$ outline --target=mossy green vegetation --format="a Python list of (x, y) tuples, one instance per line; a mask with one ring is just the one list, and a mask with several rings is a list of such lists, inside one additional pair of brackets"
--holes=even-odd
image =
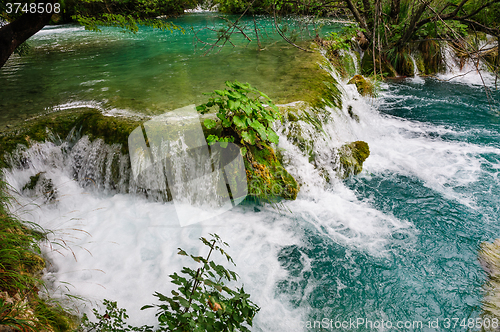
[(261, 150), (255, 146), (251, 146), (244, 160), (246, 169), (248, 188), (248, 195), (258, 200), (273, 202), (279, 199), (295, 200), (299, 191), (300, 187), (295, 179), (286, 171), (277, 157), (272, 147), (265, 144)]
[(366, 142), (362, 141), (356, 141), (350, 143), (344, 144), (338, 151), (340, 168), (338, 172), (342, 178), (346, 178), (351, 175), (356, 175), (360, 173), (362, 169), (363, 162), (367, 159), (370, 154), (369, 146)]
[(374, 97), (375, 95), (375, 88), (374, 84), (361, 75), (354, 75), (348, 82), (348, 84), (355, 84), (358, 91), (362, 96), (369, 96)]
[[(479, 261), (487, 274), (487, 280), (483, 286), (485, 294), (484, 295), (482, 308), (483, 312), (483, 320), (489, 319), (491, 321), (496, 318), (497, 326), (500, 321), (500, 239), (497, 239), (492, 243), (485, 242), (481, 243), (480, 250), (478, 256)], [(482, 331), (496, 331), (499, 329), (490, 325), (488, 328), (484, 327)]]
[[(391, 63), (384, 57), (381, 57), (377, 52), (374, 61), (373, 53), (371, 50), (367, 50), (364, 55), (361, 61), (361, 74), (365, 76), (372, 76), (375, 72), (379, 75), (386, 77), (395, 77), (399, 75)], [(375, 68), (373, 67), (375, 62)]]
[(4, 166), (5, 153), (10, 153), (16, 149), (19, 144), (28, 146), (33, 142), (45, 142), (52, 134), (64, 140), (74, 128), (81, 135), (88, 135), (91, 140), (99, 138), (103, 139), (106, 144), (122, 144), (122, 152), (127, 153), (128, 149), (127, 143), (129, 134), (143, 122), (138, 118), (132, 118), (120, 116), (106, 116), (99, 110), (84, 108), (86, 109), (80, 109), (57, 112), (35, 118), (25, 122), (18, 123), (0, 133), (0, 166)]
[(428, 75), (432, 75), (437, 73), (445, 69), (445, 65), (443, 59), (441, 47), (441, 44), (437, 41), (430, 39), (426, 39), (419, 43), (418, 50), (421, 56), (422, 60), (422, 66), (419, 70), (421, 74)]

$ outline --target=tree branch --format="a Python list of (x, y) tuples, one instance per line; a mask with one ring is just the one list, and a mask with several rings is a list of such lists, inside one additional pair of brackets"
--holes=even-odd
[[(34, 14), (27, 12), (12, 22), (0, 28), (0, 67), (2, 67), (17, 47), (44, 27), (50, 20), (52, 13)], [(45, 4), (49, 3), (54, 4), (56, 0), (46, 1), (40, 0), (36, 0), (35, 4)]]
[(365, 37), (369, 40), (367, 41), (372, 42), (373, 38), (372, 34), (365, 21), (361, 16), (355, 5), (353, 4), (352, 0), (345, 0), (349, 9), (354, 16), (356, 20), (364, 31)]

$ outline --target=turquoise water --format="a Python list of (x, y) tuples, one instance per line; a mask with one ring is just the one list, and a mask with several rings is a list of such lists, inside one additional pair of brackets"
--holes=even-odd
[[(484, 241), (492, 241), (500, 236), (500, 111), (498, 104), (490, 105), (483, 88), (457, 83), (444, 83), (434, 79), (426, 79), (424, 85), (410, 82), (388, 83), (377, 106), (379, 114), (388, 131), (377, 137), (366, 136), (373, 154), (366, 162), (365, 172), (344, 182), (360, 200), (367, 203), (378, 211), (410, 224), (409, 228), (391, 232), (391, 238), (374, 254), (331, 239), (326, 231), (311, 229), (307, 220), (298, 220), (304, 223), (305, 247), (295, 246), (284, 249), (279, 258), (297, 280), (281, 282), (281, 291), (294, 293), (295, 304), (299, 306), (307, 304), (311, 306), (311, 319), (319, 321), (326, 317), (335, 321), (355, 321), (359, 318), (372, 321), (389, 320), (394, 328), (387, 331), (464, 331), (469, 329), (460, 326), (462, 319), (477, 318), (481, 314), (482, 285), (485, 281), (485, 274), (477, 259), (479, 244)], [(394, 155), (394, 161), (385, 160), (389, 166), (369, 164), (373, 155), (388, 152), (404, 152), (403, 156)], [(423, 322), (423, 327), (395, 328), (398, 322)], [(446, 319), (460, 318), (460, 323), (454, 328), (445, 328)], [(378, 330), (362, 324), (356, 329), (333, 329), (363, 331)], [(311, 268), (305, 268), (300, 254), (307, 256)], [(500, 91), (491, 94), (497, 102), (500, 98)], [(428, 323), (438, 319), (438, 329)]]
[[(81, 26), (57, 26), (47, 27), (29, 40), (33, 48), (30, 55), (23, 57), (14, 55), (0, 71), (0, 116), (3, 121), (26, 118), (45, 111), (83, 104), (98, 106), (105, 109), (117, 109), (146, 114), (159, 114), (193, 103), (200, 104), (208, 99), (203, 94), (223, 87), (226, 80), (237, 80), (250, 83), (268, 94), (278, 103), (292, 102), (304, 94), (304, 84), (309, 84), (311, 77), (311, 68), (317, 68), (316, 61), (311, 61), (310, 55), (284, 42), (273, 30), (273, 21), (265, 17), (256, 17), (256, 26), (260, 32), (260, 41), (264, 51), (258, 51), (253, 18), (241, 20), (252, 43), (248, 41), (239, 34), (235, 34), (231, 40), (235, 47), (229, 44), (204, 56), (203, 43), (195, 40), (195, 33), (204, 42), (212, 42), (216, 36), (215, 30), (226, 27), (226, 23), (214, 14), (188, 14), (172, 21), (183, 30), (165, 31), (142, 28), (137, 34), (123, 33), (119, 28), (104, 28), (102, 33), (85, 31)], [(289, 33), (296, 30), (298, 43), (308, 38), (312, 31), (305, 31), (291, 20), (284, 20), (280, 26), (287, 25)], [(336, 25), (322, 30), (333, 29)]]
[[(423, 84), (411, 80), (387, 83), (377, 100), (363, 99), (353, 91), (353, 86), (343, 84), (347, 97), (343, 106), (352, 105), (360, 120), (359, 124), (345, 115), (346, 110), (330, 110), (330, 121), (323, 128), (330, 136), (313, 151), (319, 156), (346, 142), (360, 140), (368, 142), (371, 152), (360, 175), (342, 181), (334, 179), (325, 184), (305, 157), (281, 136), (281, 146), (289, 158), (287, 169), (304, 183), (296, 201), (284, 203), (283, 211), (264, 206), (245, 206), (236, 208), (220, 217), (223, 226), (173, 227), (161, 228), (162, 222), (175, 222), (173, 205), (155, 202), (130, 194), (105, 194), (84, 186), (73, 178), (72, 159), (84, 160), (90, 178), (103, 148), (82, 139), (72, 151), (48, 143), (29, 149), (30, 161), (25, 168), (6, 171), (6, 180), (19, 192), (18, 203), (33, 202), (21, 190), (29, 177), (41, 171), (54, 182), (60, 197), (55, 204), (42, 203), (21, 215), (54, 231), (55, 239), (64, 239), (71, 248), (64, 256), (45, 250), (53, 262), (46, 275), (56, 295), (71, 293), (97, 302), (104, 297), (115, 300), (130, 311), (136, 324), (151, 323), (155, 320), (137, 309), (156, 300), (150, 295), (155, 291), (168, 294), (167, 275), (180, 270), (185, 261), (175, 255), (178, 247), (193, 251), (199, 248), (197, 237), (215, 231), (231, 245), (230, 251), (246, 289), (262, 308), (255, 320), (255, 331), (466, 331), (464, 327), (446, 328), (446, 320), (476, 318), (481, 314), (482, 286), (487, 277), (476, 259), (480, 243), (500, 237), (500, 124), (499, 91), (491, 91), (491, 104), (481, 86), (426, 78)], [(0, 102), (2, 122), (33, 115), (45, 110), (89, 104), (108, 110), (117, 109), (148, 114), (155, 114), (204, 99), (202, 93), (221, 87), (225, 79), (248, 81), (279, 101), (301, 92), (299, 81), (311, 81), (309, 60), (304, 54), (271, 36), (266, 40), (268, 51), (260, 52), (253, 46), (229, 48), (208, 57), (193, 54), (192, 35), (144, 30), (136, 35), (125, 35), (112, 28), (98, 35), (73, 27), (51, 27), (36, 37), (34, 54), (26, 58), (13, 58), (0, 72)], [(311, 327), (306, 324), (324, 320), (334, 323), (363, 320), (392, 322), (421, 322), (423, 327), (371, 328), (363, 324), (355, 328)], [(178, 22), (181, 26), (213, 24), (213, 13), (183, 16)], [(78, 159), (85, 151), (91, 151), (84, 158)], [(430, 326), (437, 319), (438, 327)]]

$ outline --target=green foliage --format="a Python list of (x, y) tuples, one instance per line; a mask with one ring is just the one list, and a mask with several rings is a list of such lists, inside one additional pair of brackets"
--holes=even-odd
[(351, 47), (351, 40), (356, 36), (359, 29), (356, 25), (349, 24), (342, 27), (342, 29), (338, 32), (330, 32), (325, 39), (331, 41), (329, 48), (330, 51), (335, 52), (342, 50), (349, 50)]
[(268, 0), (213, 0), (211, 2), (213, 6), (217, 6), (218, 10), (223, 13), (240, 14), (246, 11), (246, 14), (260, 14), (269, 13), (272, 7), (272, 2)]
[(7, 194), (7, 187), (6, 183), (0, 180), (0, 291), (17, 291), (23, 294), (30, 291), (40, 281), (29, 273), (44, 267), (39, 265), (44, 262), (38, 255), (40, 254), (39, 241), (45, 238), (45, 234), (41, 229), (35, 230), (29, 227), (13, 217), (8, 212), (6, 208), (10, 198)]
[(250, 331), (245, 325), (252, 326), (254, 316), (261, 309), (249, 299), (250, 295), (245, 292), (243, 287), (232, 289), (225, 285), (225, 282), (237, 281), (239, 275), (209, 259), (213, 252), (219, 252), (228, 262), (234, 265), (233, 260), (223, 248), (229, 245), (222, 241), (218, 235), (211, 234), (212, 238), (208, 240), (203, 237), (199, 238), (209, 250), (206, 257), (191, 255), (180, 248), (178, 254), (184, 256), (188, 256), (202, 266), (195, 270), (187, 267), (182, 268), (181, 275), (175, 273), (170, 276), (172, 284), (178, 285), (177, 290), (171, 290), (172, 297), (157, 292), (154, 294), (159, 300), (161, 304), (143, 306), (141, 310), (151, 308), (158, 308), (156, 315), (159, 323), (159, 328), (155, 329), (151, 326), (134, 327), (126, 324), (127, 315), (125, 309), (119, 309), (116, 303), (104, 299), (103, 303), (106, 307), (105, 314), (100, 314), (95, 308), (93, 312), (98, 321), (93, 323), (84, 314), (79, 331), (127, 331), (170, 331), (175, 332), (198, 331)]
[[(169, 297), (157, 292), (155, 296), (163, 303), (155, 306), (159, 309), (157, 315), (161, 328), (168, 328), (168, 331), (250, 331), (244, 325), (245, 323), (252, 326), (253, 318), (260, 308), (249, 300), (250, 295), (246, 293), (242, 287), (234, 290), (226, 286), (224, 281), (237, 281), (237, 274), (230, 270), (209, 260), (212, 252), (218, 252), (234, 265), (232, 258), (224, 251), (223, 247), (228, 245), (219, 238), (216, 234), (212, 234), (212, 238), (208, 240), (202, 237), (200, 239), (209, 249), (208, 257), (189, 255), (183, 250), (179, 248), (179, 255), (188, 256), (203, 266), (195, 270), (184, 266), (181, 272), (187, 277), (176, 274), (170, 275), (172, 282), (178, 286), (178, 290), (171, 292), (173, 296)], [(141, 309), (149, 308), (153, 306), (146, 306)]]
[(92, 322), (85, 313), (83, 316), (81, 324), (77, 331), (87, 331), (114, 332), (149, 331), (153, 331), (151, 326), (136, 327), (126, 324), (126, 320), (130, 317), (126, 314), (126, 310), (117, 306), (117, 302), (110, 301), (105, 299), (102, 304), (106, 307), (104, 314), (100, 314), (97, 309), (92, 309), (93, 313), (97, 320), (97, 322)]
[(113, 26), (122, 28), (126, 31), (136, 33), (141, 25), (148, 26), (162, 30), (167, 30), (171, 32), (175, 30), (185, 31), (183, 29), (165, 20), (154, 18), (157, 16), (165, 14), (179, 14), (175, 11), (183, 12), (184, 8), (172, 9), (162, 7), (163, 1), (133, 1), (129, 4), (122, 1), (116, 0), (108, 2), (97, 0), (80, 0), (75, 3), (75, 7), (70, 9), (73, 13), (72, 18), (88, 30), (97, 31), (101, 31), (99, 26)]
[(20, 328), (24, 331), (35, 332), (35, 327), (33, 321), (28, 319), (23, 318), (19, 317), (26, 311), (26, 307), (19, 304), (16, 305), (7, 303), (4, 299), (0, 298), (0, 330), (2, 330), (1, 327)]
[(11, 198), (8, 194), (7, 184), (0, 179), (0, 295), (10, 294), (11, 298), (0, 298), (0, 326), (8, 326), (25, 331), (36, 331), (49, 330), (58, 332), (70, 330), (70, 323), (64, 310), (48, 304), (38, 297), (38, 288), (43, 286), (43, 282), (36, 276), (45, 266), (45, 261), (40, 256), (39, 242), (46, 239), (46, 233), (36, 224), (22, 222), (10, 214), (7, 208)]
[[(195, 108), (202, 114), (207, 114), (213, 107), (217, 107), (217, 117), (223, 128), (221, 135), (209, 135), (206, 141), (210, 144), (217, 142), (225, 143), (230, 142), (234, 142), (236, 138), (241, 146), (255, 145), (259, 146), (262, 143), (278, 143), (279, 138), (272, 128), (272, 124), (281, 117), (278, 109), (267, 95), (254, 88), (248, 83), (242, 84), (237, 81), (233, 82), (227, 81), (225, 83), (228, 88), (221, 90), (215, 90), (208, 102)], [(209, 129), (214, 128), (218, 123), (211, 119), (206, 119), (203, 124)], [(261, 100), (265, 101), (267, 105), (265, 107)]]

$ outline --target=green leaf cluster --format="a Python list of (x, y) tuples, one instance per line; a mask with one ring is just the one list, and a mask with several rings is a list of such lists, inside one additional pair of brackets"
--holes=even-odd
[(83, 26), (88, 30), (99, 31), (101, 26), (112, 26), (124, 29), (123, 31), (136, 33), (139, 29), (140, 25), (148, 26), (162, 30), (167, 30), (171, 32), (174, 30), (180, 30), (184, 32), (183, 29), (166, 20), (156, 18), (156, 16), (167, 14), (168, 15), (183, 13), (184, 6), (191, 7), (185, 4), (175, 4), (171, 2), (147, 0), (137, 0), (129, 1), (113, 0), (109, 1), (97, 0), (79, 0), (74, 3), (73, 7), (67, 10), (72, 14), (71, 18)]
[(207, 129), (211, 129), (217, 126), (217, 122), (221, 123), (223, 130), (221, 135), (209, 135), (206, 141), (210, 144), (217, 142), (225, 143), (236, 141), (246, 149), (242, 150), (245, 152), (248, 145), (255, 145), (260, 146), (260, 143), (278, 143), (279, 137), (272, 128), (272, 124), (281, 117), (278, 109), (267, 95), (254, 88), (248, 83), (242, 84), (237, 81), (231, 82), (226, 80), (225, 84), (227, 88), (223, 90), (216, 90), (210, 95), (212, 96), (207, 103), (195, 107), (201, 114), (205, 114), (216, 106), (218, 122), (211, 119), (205, 119), (204, 124)]
[(172, 297), (157, 292), (153, 295), (159, 299), (160, 304), (146, 305), (140, 309), (157, 308), (156, 316), (159, 323), (159, 328), (155, 329), (151, 326), (134, 327), (126, 324), (127, 315), (125, 309), (120, 309), (115, 302), (104, 300), (103, 304), (107, 307), (105, 313), (101, 315), (96, 309), (92, 310), (99, 322), (91, 322), (85, 314), (79, 331), (141, 331), (145, 332), (162, 331), (182, 332), (191, 331), (211, 331), (215, 332), (236, 331), (250, 331), (246, 326), (252, 326), (254, 317), (260, 308), (249, 299), (250, 295), (244, 291), (243, 287), (234, 289), (227, 286), (225, 282), (237, 281), (238, 275), (234, 272), (210, 260), (211, 254), (217, 252), (226, 258), (228, 262), (234, 265), (233, 261), (224, 248), (229, 245), (222, 241), (217, 234), (211, 234), (212, 238), (208, 240), (203, 237), (199, 238), (209, 250), (207, 257), (191, 255), (180, 248), (178, 254), (184, 256), (188, 256), (201, 266), (197, 270), (186, 267), (182, 269), (180, 275), (176, 273), (170, 275), (171, 282), (179, 287), (171, 292)]
[(327, 35), (325, 39), (331, 41), (329, 48), (329, 50), (335, 52), (339, 50), (349, 50), (352, 46), (351, 40), (356, 36), (359, 29), (356, 25), (350, 24), (345, 26), (338, 32), (331, 32)]

